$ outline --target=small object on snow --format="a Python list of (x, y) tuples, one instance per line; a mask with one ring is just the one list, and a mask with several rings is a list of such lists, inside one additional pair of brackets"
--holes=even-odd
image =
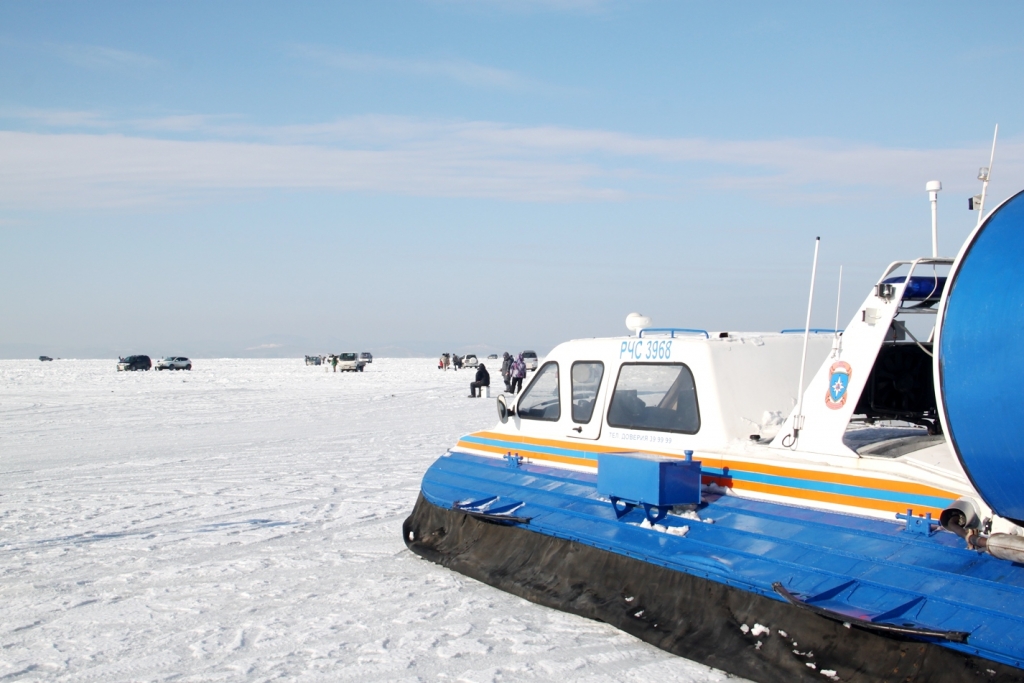
[(748, 634), (750, 630), (750, 628), (745, 624), (740, 625), (740, 629), (744, 634)]
[(714, 520), (710, 518), (706, 518), (702, 519), (695, 510), (686, 510), (681, 512), (680, 512), (675, 515), (683, 518), (695, 521), (699, 521), (710, 524), (714, 524)]
[(762, 634), (766, 635), (770, 635), (771, 632), (769, 628), (762, 625), (756, 622), (751, 632), (755, 637), (759, 636)]
[(635, 526), (648, 529), (671, 535), (684, 536), (689, 532), (689, 526), (676, 527), (657, 524), (652, 524), (646, 517), (642, 522)]

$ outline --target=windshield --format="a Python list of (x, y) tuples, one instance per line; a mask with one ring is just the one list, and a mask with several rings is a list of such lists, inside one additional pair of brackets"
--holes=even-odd
[(341, 353), (340, 356), (340, 360), (345, 361), (349, 361), (356, 360), (356, 353)]
[(535, 352), (531, 351), (526, 351), (522, 354), (524, 358), (537, 358), (537, 356)]

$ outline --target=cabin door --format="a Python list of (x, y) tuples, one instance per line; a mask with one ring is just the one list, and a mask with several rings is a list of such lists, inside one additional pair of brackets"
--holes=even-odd
[(601, 390), (605, 367), (601, 361), (577, 361), (572, 364), (568, 389), (570, 393), (569, 405), (571, 406), (569, 428), (567, 435), (572, 438), (594, 440), (599, 438), (607, 390)]

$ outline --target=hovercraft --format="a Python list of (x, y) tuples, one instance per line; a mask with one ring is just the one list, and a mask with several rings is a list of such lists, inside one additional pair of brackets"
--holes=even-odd
[[(553, 349), (519, 396), (498, 396), (499, 424), (464, 436), (429, 468), (403, 533), (408, 547), (422, 557), (539, 604), (606, 622), (670, 652), (756, 681), (1024, 681), (1024, 412), (1015, 390), (1024, 373), (1024, 191), (1003, 202), (977, 226), (954, 260), (934, 256), (890, 264), (844, 330), (741, 333), (653, 327), (641, 319), (629, 337), (569, 341)], [(805, 360), (817, 373), (797, 386)], [(925, 320), (932, 334), (912, 333)]]

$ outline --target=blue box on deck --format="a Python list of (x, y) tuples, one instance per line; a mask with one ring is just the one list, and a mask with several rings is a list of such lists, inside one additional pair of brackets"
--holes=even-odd
[(639, 452), (598, 453), (598, 493), (603, 496), (612, 497), (634, 504), (645, 504), (665, 507), (675, 505), (699, 504), (701, 489), (701, 461), (679, 459)]

